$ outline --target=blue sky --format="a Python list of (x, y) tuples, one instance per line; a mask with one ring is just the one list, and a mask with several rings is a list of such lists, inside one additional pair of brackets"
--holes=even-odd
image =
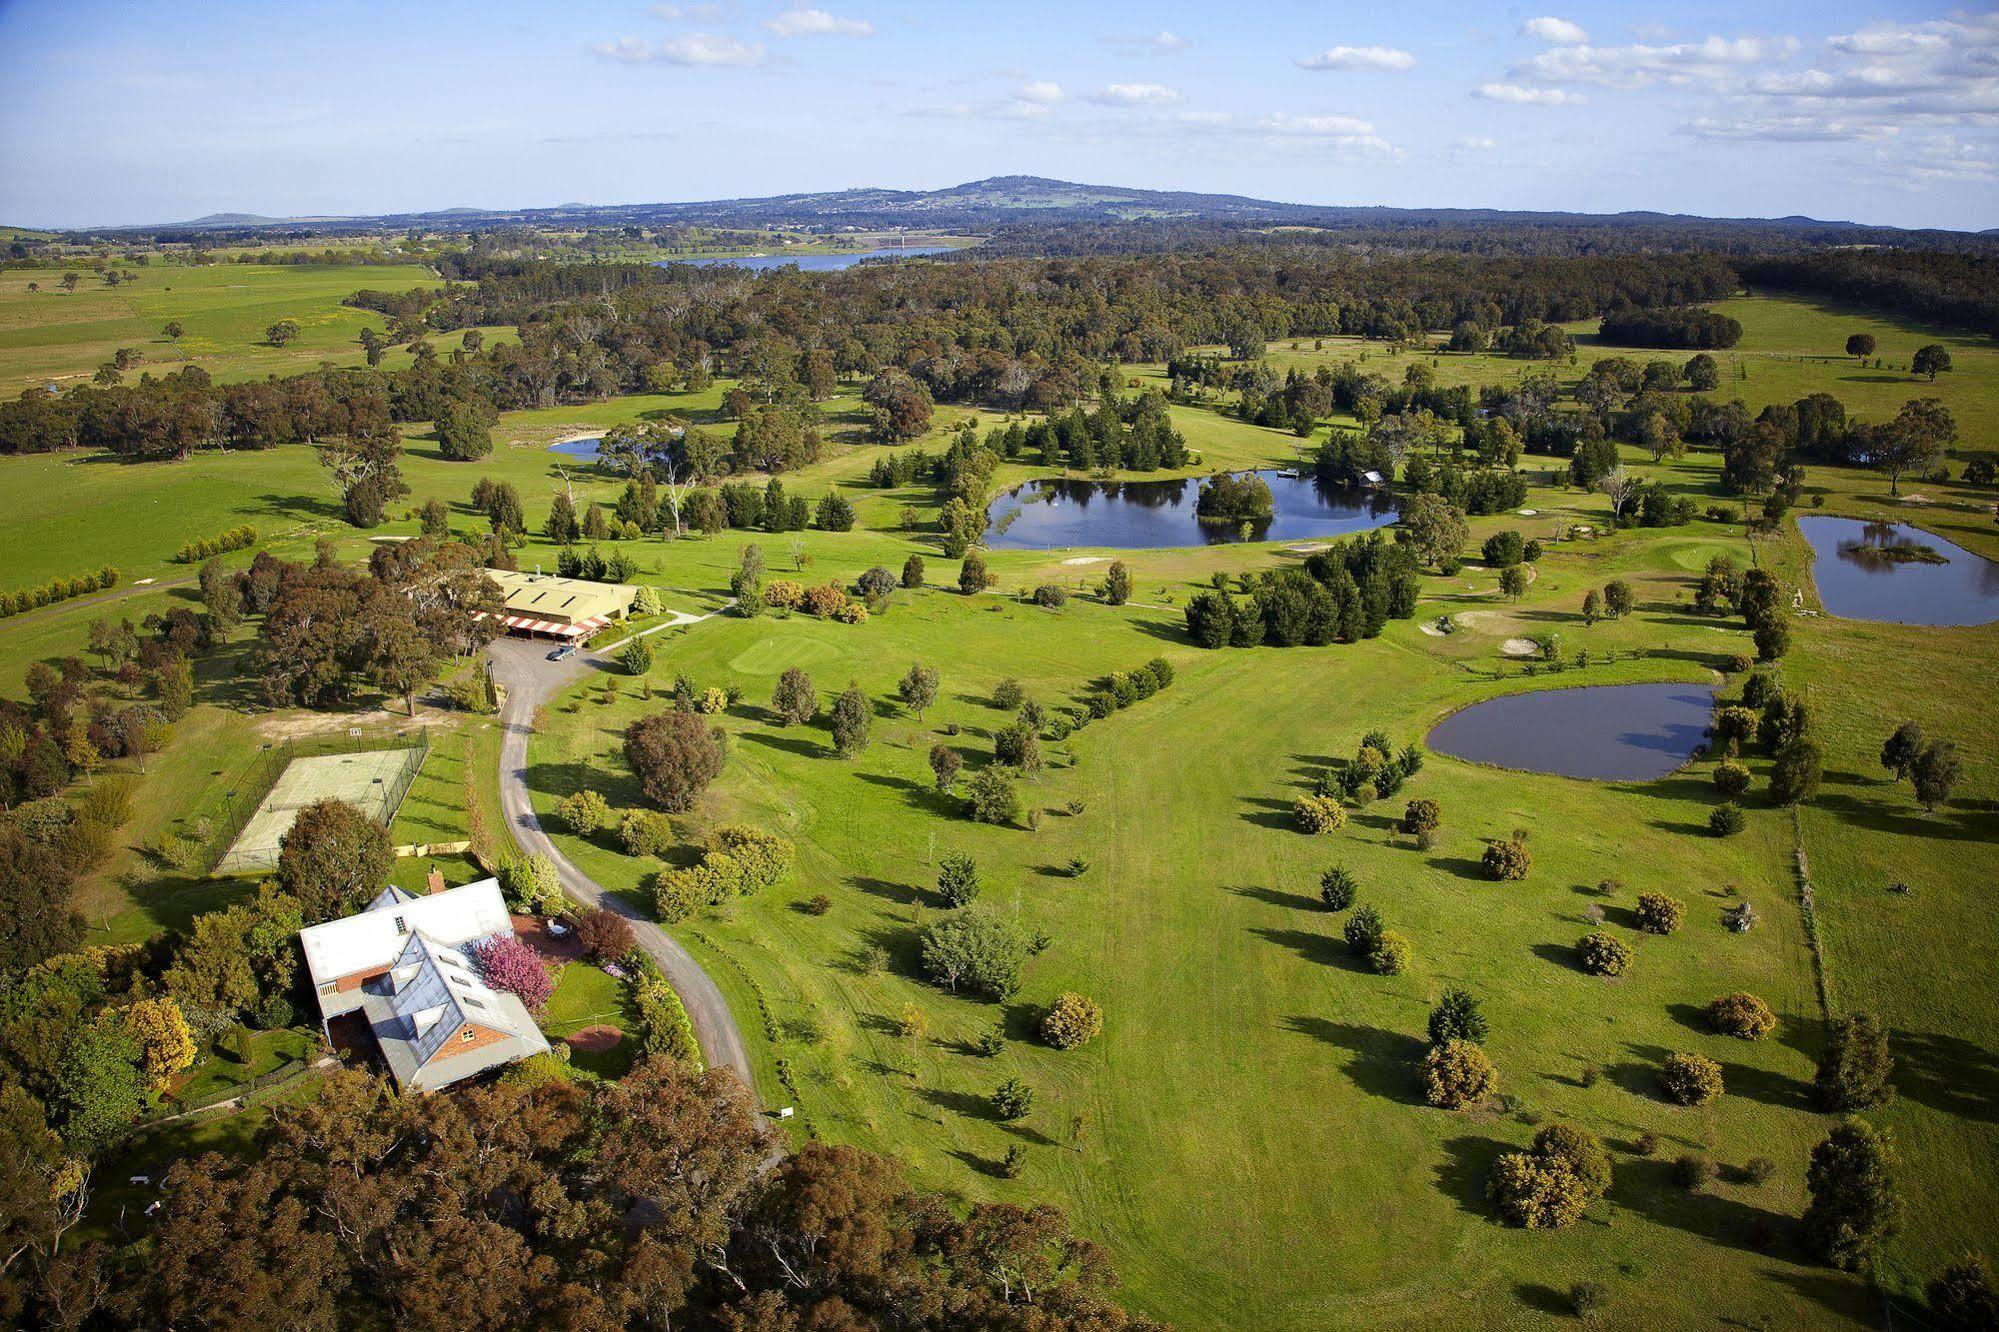
[(223, 210), (285, 215), (702, 199), (874, 185), (925, 189), (1002, 173), (1241, 194), (1313, 203), (1818, 216), (1913, 226), (1999, 227), (1999, 12), (1912, 4), (1415, 4), (1239, 3), (1227, 5), (861, 0), (713, 3), (374, 3), (182, 3), (0, 0), (0, 223), (63, 226), (175, 220)]

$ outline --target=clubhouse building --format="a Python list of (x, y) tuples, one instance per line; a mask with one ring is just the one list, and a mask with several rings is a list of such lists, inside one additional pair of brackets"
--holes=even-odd
[(543, 574), (487, 568), (486, 575), (500, 588), (506, 604), (501, 620), (511, 635), (578, 643), (606, 625), (627, 617), (639, 589), (634, 585), (598, 582)]

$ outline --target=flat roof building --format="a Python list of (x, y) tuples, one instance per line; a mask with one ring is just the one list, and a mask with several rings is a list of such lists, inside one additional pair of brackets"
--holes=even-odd
[(530, 636), (545, 635), (571, 640), (583, 638), (608, 624), (626, 617), (639, 590), (633, 585), (566, 578), (554, 575), (487, 568), (486, 573), (501, 590), (506, 604), (503, 621), (509, 631)]

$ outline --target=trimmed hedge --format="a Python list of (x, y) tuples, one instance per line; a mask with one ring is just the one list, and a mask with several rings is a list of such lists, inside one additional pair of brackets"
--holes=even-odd
[(8, 617), (111, 588), (119, 582), (119, 570), (106, 564), (96, 571), (71, 578), (56, 578), (37, 588), (23, 589), (10, 593), (0, 593), (0, 618)]
[(225, 531), (213, 537), (198, 538), (182, 543), (174, 557), (174, 562), (185, 564), (200, 563), (212, 557), (247, 548), (258, 540), (258, 530), (252, 525), (243, 525)]

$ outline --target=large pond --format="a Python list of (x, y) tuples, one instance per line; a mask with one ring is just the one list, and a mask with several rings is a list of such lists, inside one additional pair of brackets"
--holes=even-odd
[(1905, 525), (1826, 516), (1801, 516), (1798, 526), (1814, 550), (1814, 576), (1822, 603), (1829, 613), (1847, 618), (1928, 626), (1978, 625), (1999, 621), (1999, 564), (1925, 531)]
[(677, 263), (705, 266), (733, 267), (758, 272), (794, 265), (804, 272), (823, 272), (844, 270), (869, 259), (904, 258), (951, 252), (954, 246), (909, 246), (901, 248), (886, 248), (860, 252), (826, 254), (718, 256), (661, 261), (662, 265)]
[(1431, 730), (1424, 743), (1435, 752), (1507, 768), (1602, 780), (1639, 781), (1664, 777), (1685, 764), (1705, 738), (1716, 692), (1710, 685), (1652, 684), (1549, 689), (1500, 697), (1456, 711)]
[[(1038, 550), (1080, 546), (1126, 549), (1157, 549), (1240, 541), (1238, 524), (1199, 522), (1195, 513), (1201, 478), (1165, 481), (1110, 482), (1039, 479), (1000, 496), (989, 505), (986, 543), (990, 548)], [(1393, 498), (1386, 492), (1325, 487), (1311, 477), (1265, 471), (1253, 473), (1271, 488), (1274, 516), (1267, 522), (1251, 524), (1250, 541), (1287, 541), (1332, 538), (1385, 525), (1397, 517)]]

